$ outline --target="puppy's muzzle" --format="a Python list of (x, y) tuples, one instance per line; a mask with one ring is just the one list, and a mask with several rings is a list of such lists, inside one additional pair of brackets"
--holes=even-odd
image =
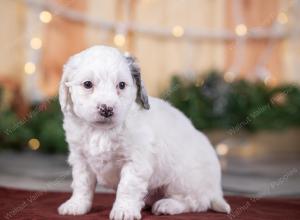
[(114, 112), (113, 113), (113, 108), (106, 105), (107, 104), (103, 104), (97, 107), (97, 108), (100, 115), (106, 118), (109, 118), (113, 116)]

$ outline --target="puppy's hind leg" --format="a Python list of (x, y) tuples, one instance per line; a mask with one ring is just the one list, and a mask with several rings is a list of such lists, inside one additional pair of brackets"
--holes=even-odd
[(152, 208), (152, 212), (157, 215), (163, 214), (164, 215), (171, 215), (189, 212), (200, 212), (207, 211), (210, 205), (210, 201), (206, 196), (202, 196), (198, 198), (194, 198), (193, 196), (183, 196), (182, 198), (178, 197), (174, 198), (175, 197), (166, 198), (159, 200), (154, 204)]
[(231, 210), (230, 205), (226, 202), (222, 196), (219, 196), (219, 197), (212, 200), (211, 203), (211, 207), (214, 211), (221, 212), (229, 214)]
[(186, 212), (190, 211), (189, 210), (185, 203), (179, 200), (172, 198), (165, 198), (155, 202), (152, 208), (152, 213), (156, 215), (171, 215), (178, 214)]

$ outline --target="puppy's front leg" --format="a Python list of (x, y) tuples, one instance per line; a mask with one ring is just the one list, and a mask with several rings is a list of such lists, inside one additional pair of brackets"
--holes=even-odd
[(148, 169), (144, 166), (141, 166), (141, 164), (137, 164), (133, 162), (130, 162), (122, 168), (120, 180), (118, 187), (115, 201), (112, 210), (110, 214), (110, 219), (117, 220), (130, 220), (141, 219), (141, 210), (144, 205), (144, 199), (147, 193), (148, 181), (152, 173), (152, 169)]
[(91, 210), (93, 197), (96, 184), (96, 177), (83, 157), (79, 155), (74, 155), (70, 154), (69, 161), (72, 166), (72, 174), (73, 180), (72, 184), (73, 192), (71, 198), (61, 205), (58, 209), (59, 214), (64, 215), (81, 215), (85, 214)]

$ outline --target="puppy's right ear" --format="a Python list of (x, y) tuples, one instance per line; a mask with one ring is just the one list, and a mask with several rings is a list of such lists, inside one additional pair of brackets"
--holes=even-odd
[(63, 68), (63, 72), (62, 77), (60, 82), (59, 91), (59, 100), (62, 112), (65, 113), (72, 111), (72, 105), (73, 107), (71, 96), (70, 94), (68, 82), (71, 69), (68, 65), (69, 61)]

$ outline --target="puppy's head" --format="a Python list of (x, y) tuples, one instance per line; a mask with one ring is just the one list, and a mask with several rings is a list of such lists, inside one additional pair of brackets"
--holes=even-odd
[(71, 57), (64, 67), (64, 70), (60, 85), (59, 96), (60, 105), (64, 114), (73, 114), (86, 122), (105, 127), (113, 127), (123, 122), (132, 104), (136, 101), (143, 109), (149, 109), (148, 98), (141, 78), (140, 69), (134, 58), (122, 54), (116, 49), (104, 46), (95, 46), (79, 53)]

